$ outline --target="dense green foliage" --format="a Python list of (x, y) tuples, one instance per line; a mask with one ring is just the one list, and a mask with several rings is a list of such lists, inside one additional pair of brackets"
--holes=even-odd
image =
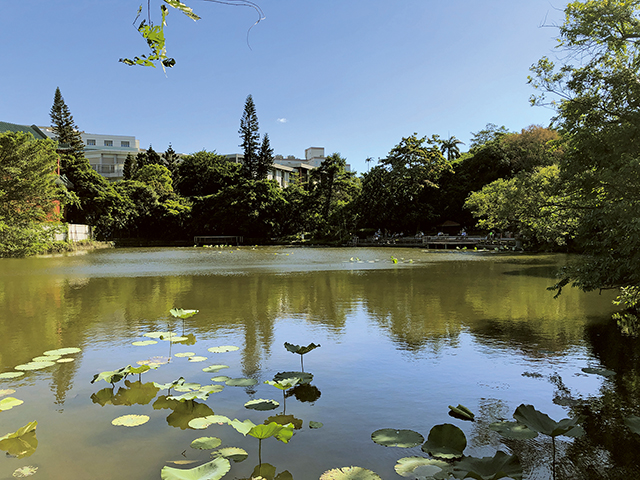
[(68, 107), (65, 102), (61, 94), (59, 87), (57, 87), (54, 96), (54, 101), (50, 112), (51, 124), (55, 137), (58, 142), (58, 151), (62, 153), (67, 153), (77, 157), (83, 154), (84, 150), (84, 144), (80, 134)]

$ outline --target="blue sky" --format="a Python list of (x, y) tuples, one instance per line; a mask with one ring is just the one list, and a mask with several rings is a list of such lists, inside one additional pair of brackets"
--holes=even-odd
[[(254, 96), (261, 133), (268, 133), (275, 153), (303, 157), (307, 146), (324, 147), (326, 155), (338, 151), (359, 173), (366, 170), (365, 158), (383, 158), (401, 139), (415, 132), (422, 136), (455, 136), (467, 144), (472, 133), (492, 123), (517, 131), (532, 124), (548, 125), (553, 111), (528, 105), (533, 88), (526, 84), (530, 66), (545, 54), (554, 60), (557, 29), (540, 25), (562, 23), (565, 2), (497, 0), (338, 0), (256, 0), (267, 18), (251, 29), (247, 47), (247, 32), (258, 16), (251, 8), (227, 6), (201, 0), (185, 0), (203, 18), (197, 23), (171, 8), (166, 31), (168, 55), (176, 58), (176, 66), (164, 74), (160, 68), (128, 67), (117, 59), (146, 53), (146, 45), (132, 24), (140, 2), (125, 0), (3, 0), (0, 21), (1, 68), (0, 79), (0, 121), (22, 124), (48, 125), (55, 88), (59, 86), (79, 128), (89, 133), (135, 135), (142, 147), (164, 152), (170, 143), (181, 154), (204, 149), (224, 154), (240, 152), (238, 130), (246, 96)], [(159, 20), (160, 0), (151, 0), (152, 19)]]

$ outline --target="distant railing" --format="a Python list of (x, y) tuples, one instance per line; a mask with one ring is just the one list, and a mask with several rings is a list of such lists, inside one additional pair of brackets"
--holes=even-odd
[(194, 236), (194, 244), (199, 246), (204, 245), (228, 245), (232, 244), (237, 245), (241, 245), (243, 242), (243, 236)]

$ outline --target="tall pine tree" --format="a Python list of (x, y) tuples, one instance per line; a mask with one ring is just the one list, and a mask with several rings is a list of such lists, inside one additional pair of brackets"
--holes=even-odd
[(61, 94), (59, 87), (57, 87), (54, 96), (54, 101), (50, 111), (51, 122), (51, 126), (58, 144), (58, 152), (70, 154), (77, 158), (84, 155), (84, 145), (80, 134), (68, 107), (65, 102)]
[(265, 132), (258, 157), (256, 169), (256, 180), (263, 180), (267, 178), (269, 172), (272, 167), (274, 159), (273, 156), (273, 150), (270, 145), (269, 135)]
[(244, 159), (243, 160), (243, 171), (245, 176), (250, 179), (256, 178), (257, 174), (258, 159), (259, 151), (258, 153), (260, 139), (258, 121), (255, 106), (251, 95), (247, 95), (243, 115), (241, 119), (239, 133), (242, 142), (239, 146), (243, 148)]

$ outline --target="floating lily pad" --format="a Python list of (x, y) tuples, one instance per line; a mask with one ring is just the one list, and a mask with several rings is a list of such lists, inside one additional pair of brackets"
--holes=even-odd
[(12, 397), (8, 397), (0, 399), (0, 411), (4, 411), (9, 410), (24, 403), (22, 400)]
[(131, 415), (126, 415), (115, 418), (111, 423), (116, 426), (134, 427), (142, 425), (149, 421), (149, 416), (145, 415), (139, 415), (129, 414)]
[(257, 380), (250, 378), (239, 378), (233, 379), (234, 378), (231, 379), (226, 381), (225, 384), (229, 386), (235, 386), (246, 387), (255, 385), (259, 382)]
[(0, 397), (7, 396), (5, 395), (10, 395), (16, 392), (16, 390), (14, 389), (3, 389), (1, 390), (0, 391)]
[(195, 418), (189, 421), (188, 424), (189, 427), (195, 429), (205, 429), (214, 424), (222, 425), (227, 424), (231, 421), (228, 417), (220, 415), (210, 415), (208, 416)]
[(155, 367), (169, 363), (171, 358), (170, 357), (162, 356), (157, 356), (151, 358), (147, 360), (142, 360), (135, 362), (139, 365), (148, 365), (152, 367)]
[(515, 439), (529, 439), (534, 438), (539, 434), (532, 430), (525, 425), (518, 422), (501, 421), (490, 424), (489, 428), (497, 432), (504, 437)]
[(203, 450), (211, 450), (216, 448), (221, 445), (222, 441), (220, 438), (214, 437), (201, 437), (194, 440), (190, 443), (191, 448)]
[(422, 457), (415, 456), (411, 457), (405, 457), (398, 460), (394, 468), (397, 473), (402, 476), (412, 478), (428, 479), (433, 478), (435, 474), (451, 472), (452, 470), (450, 464), (442, 460), (433, 459)]
[(59, 355), (44, 355), (42, 356), (35, 357), (30, 361), (33, 362), (50, 362), (55, 361), (61, 358), (63, 356)]
[(389, 446), (405, 448), (411, 448), (421, 444), (424, 442), (424, 437), (419, 433), (411, 430), (381, 429), (372, 433), (371, 438), (377, 444), (389, 447)]
[(298, 378), (299, 380), (298, 384), (306, 384), (310, 383), (313, 379), (313, 374), (306, 372), (287, 371), (285, 372), (280, 372), (274, 375), (274, 381), (278, 382)]
[(191, 362), (202, 362), (207, 360), (207, 357), (201, 356), (192, 356), (194, 357), (190, 357), (188, 361)]
[(508, 455), (503, 452), (497, 451), (494, 457), (486, 457), (480, 458), (470, 457), (466, 457), (456, 463), (454, 468), (456, 472), (467, 472), (464, 477), (470, 476), (479, 480), (493, 480), (497, 478), (509, 477), (515, 480), (520, 480), (523, 476), (523, 470), (518, 459), (515, 455)]
[(237, 463), (244, 461), (248, 457), (248, 453), (244, 450), (240, 448), (236, 447), (226, 447), (211, 453), (212, 457), (224, 457), (233, 461)]
[(177, 334), (173, 332), (150, 332), (143, 334), (144, 337), (153, 338), (165, 339), (177, 336)]
[(451, 424), (441, 424), (433, 427), (430, 432), (427, 441), (422, 445), (422, 450), (436, 458), (451, 459), (459, 458), (463, 456), (463, 452), (466, 447), (467, 443), (466, 437), (461, 429)]
[(24, 375), (24, 372), (20, 372), (22, 371), (18, 372), (5, 372), (0, 374), (0, 379), (11, 379), (20, 377)]
[(211, 381), (220, 382), (226, 382), (226, 381), (231, 379), (231, 377), (225, 376), (218, 376), (212, 378)]
[(323, 423), (321, 422), (313, 421), (309, 421), (309, 428), (314, 429), (318, 429), (323, 427)]
[(580, 369), (584, 372), (590, 374), (597, 374), (606, 377), (612, 377), (616, 375), (616, 372), (614, 371), (602, 368), (595, 368), (587, 367)]
[(59, 355), (63, 356), (65, 355), (78, 353), (82, 351), (82, 349), (77, 347), (65, 347), (67, 348), (62, 348), (54, 350), (45, 351), (42, 355)]
[(138, 341), (132, 342), (132, 345), (137, 346), (146, 346), (151, 345), (159, 343), (158, 342), (154, 340), (148, 340), (144, 341)]
[(179, 469), (166, 466), (161, 469), (161, 480), (219, 480), (227, 474), (231, 468), (229, 460), (223, 457), (218, 457), (212, 461), (191, 469)]
[(169, 340), (173, 343), (177, 343), (184, 342), (190, 339), (188, 338), (190, 337), (182, 336), (174, 336), (176, 337), (171, 337)]
[(203, 400), (207, 400), (209, 393), (207, 392), (195, 391), (193, 392), (188, 392), (183, 394), (179, 396), (166, 396), (167, 400), (173, 400), (181, 402), (198, 399)]
[(374, 472), (364, 468), (355, 466), (351, 466), (349, 467), (345, 467), (328, 470), (321, 475), (319, 480), (383, 480)]
[(195, 356), (195, 353), (193, 352), (182, 352), (178, 353), (175, 353), (174, 356), (179, 358), (190, 357)]
[(35, 430), (37, 425), (37, 420), (29, 423), (15, 432), (0, 437), (0, 450), (6, 451), (8, 455), (14, 456), (17, 458), (23, 458), (32, 455), (36, 450), (38, 443)]
[(237, 419), (232, 419), (234, 420), (229, 421), (229, 426), (230, 425), (237, 431), (245, 436), (252, 428), (256, 426), (250, 419), (241, 422), (241, 421)]
[(210, 373), (217, 372), (222, 369), (229, 368), (229, 366), (225, 365), (211, 365), (211, 366), (203, 368), (202, 371), (205, 372)]
[(73, 362), (76, 360), (73, 358), (61, 358), (57, 360), (56, 359), (56, 363), (68, 363)]
[(31, 362), (24, 364), (19, 365), (15, 367), (16, 370), (23, 371), (29, 371), (43, 369), (55, 365), (55, 362), (43, 361), (37, 362)]
[(157, 386), (162, 389), (167, 388), (172, 388), (178, 392), (185, 392), (196, 391), (201, 388), (201, 384), (190, 382), (185, 382), (182, 377), (177, 383), (169, 384), (174, 386), (166, 387), (166, 385), (162, 386), (158, 385)]
[(14, 477), (19, 478), (23, 478), (28, 477), (33, 475), (37, 472), (38, 468), (39, 467), (31, 466), (25, 466), (15, 470), (12, 475)]
[(278, 408), (280, 404), (276, 400), (260, 399), (255, 399), (247, 402), (244, 404), (244, 408), (262, 411), (272, 410)]
[(209, 352), (216, 353), (222, 353), (239, 350), (239, 347), (235, 346), (219, 346), (217, 347), (212, 347), (208, 349)]

